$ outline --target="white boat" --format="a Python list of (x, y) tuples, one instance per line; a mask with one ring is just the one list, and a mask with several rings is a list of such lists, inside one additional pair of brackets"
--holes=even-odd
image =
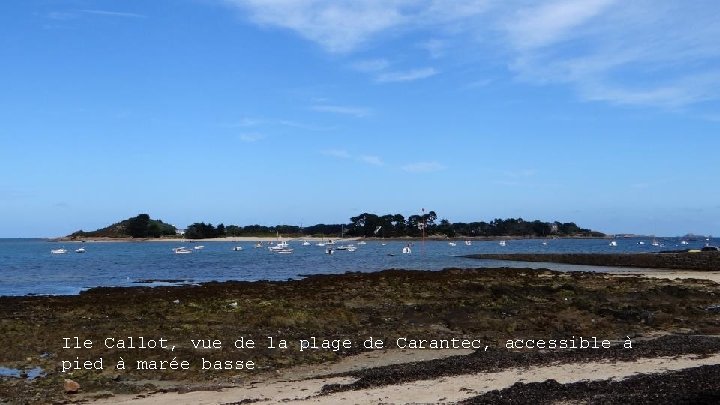
[(195, 246), (194, 249), (196, 250), (200, 250), (204, 249), (204, 246), (202, 245), (198, 245), (200, 246)]
[(549, 242), (543, 241), (542, 244), (544, 246), (546, 246), (548, 243)]
[(360, 241), (359, 240), (358, 245), (366, 245), (366, 242), (364, 241)]
[(688, 241), (684, 240), (683, 239), (680, 243), (682, 244), (680, 245), (688, 245), (689, 243)]
[(309, 243), (306, 239), (302, 244), (302, 246), (308, 246), (310, 245), (310, 241)]
[(236, 251), (242, 251), (243, 249), (243, 247), (241, 246), (236, 246), (231, 250)]
[[(289, 249), (289, 245), (286, 241), (282, 240), (278, 232), (277, 237), (278, 241), (273, 245), (268, 247), (269, 250), (278, 253), (291, 253), (293, 249)], [(285, 251), (289, 251), (290, 252), (285, 252)], [(271, 244), (273, 243), (272, 241)]]
[(326, 249), (325, 253), (329, 255), (332, 255), (334, 252), (333, 248), (330, 248), (330, 247)]
[(453, 247), (457, 245), (455, 242), (448, 242), (448, 245)]
[(659, 240), (658, 242), (657, 239), (653, 239), (653, 241), (651, 243), (652, 246), (660, 246)]
[(86, 249), (83, 247), (81, 247), (77, 249), (76, 248), (75, 253), (86, 253)]
[(645, 245), (645, 242), (644, 241), (640, 241), (639, 240), (638, 245)]
[(614, 240), (612, 240), (609, 244), (609, 246), (613, 247), (617, 247), (617, 242)]
[(499, 240), (499, 245), (502, 246), (506, 246), (506, 241), (502, 240), (500, 242)]
[(293, 249), (287, 248), (280, 248), (282, 249), (271, 250), (275, 253), (280, 254), (289, 254), (293, 253)]
[(65, 254), (67, 253), (67, 249), (61, 248), (59, 249), (53, 249), (51, 250), (51, 254)]
[(347, 249), (348, 252), (354, 252), (358, 249), (354, 246), (348, 246)]
[(348, 246), (344, 245), (340, 245), (335, 248), (337, 250), (347, 250), (348, 248)]
[(176, 247), (178, 248), (174, 248), (173, 251), (176, 254), (189, 254), (193, 251), (184, 247)]
[(402, 253), (405, 254), (410, 254), (411, 252), (411, 248), (409, 246), (405, 246), (404, 248), (403, 246)]
[(472, 244), (472, 242), (468, 240), (467, 240), (464, 242), (466, 246), (471, 246)]
[(263, 247), (262, 242), (257, 242), (254, 246), (254, 248), (261, 248)]
[(322, 242), (319, 242), (315, 245), (317, 246), (324, 247), (326, 244)]

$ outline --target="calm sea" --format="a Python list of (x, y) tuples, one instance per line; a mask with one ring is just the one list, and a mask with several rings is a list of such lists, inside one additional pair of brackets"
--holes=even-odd
[[(290, 241), (293, 254), (277, 254), (269, 252), (267, 248), (255, 248), (253, 243), (212, 242), (184, 243), (189, 249), (204, 244), (203, 250), (193, 250), (193, 254), (174, 254), (172, 249), (179, 246), (179, 242), (78, 243), (62, 243), (36, 239), (0, 239), (0, 295), (59, 295), (76, 294), (83, 290), (98, 286), (127, 286), (201, 283), (209, 281), (244, 280), (284, 280), (298, 278), (308, 274), (334, 274), (350, 271), (369, 272), (392, 268), (437, 270), (449, 267), (539, 267), (534, 264), (467, 259), (459, 256), (473, 253), (584, 252), (593, 253), (630, 252), (647, 252), (687, 248), (699, 248), (705, 245), (705, 240), (690, 241), (688, 245), (681, 245), (678, 238), (662, 238), (662, 246), (654, 247), (648, 238), (618, 238), (616, 247), (609, 246), (609, 241), (601, 239), (510, 240), (502, 247), (495, 241), (473, 241), (469, 247), (459, 240), (456, 247), (439, 241), (414, 242), (411, 254), (402, 254), (402, 249), (407, 243), (398, 241), (370, 241), (365, 245), (359, 245), (356, 252), (337, 251), (332, 255), (325, 254), (325, 248), (316, 246), (302, 246), (300, 241)], [(51, 250), (65, 247), (68, 254), (51, 254)], [(556, 269), (578, 269), (580, 266), (552, 265)], [(83, 246), (87, 253), (79, 254), (74, 251)], [(234, 246), (243, 246), (243, 251), (233, 251)]]

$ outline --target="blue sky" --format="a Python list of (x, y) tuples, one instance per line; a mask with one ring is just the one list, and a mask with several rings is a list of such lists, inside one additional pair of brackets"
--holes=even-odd
[(720, 4), (714, 1), (610, 0), (493, 1), (373, 0), (362, 1), (290, 0), (30, 0), (1, 2), (0, 7), (0, 237), (59, 236), (80, 229), (91, 230), (142, 212), (182, 227), (195, 221), (245, 225), (338, 223), (362, 212), (416, 214), (424, 207), (455, 223), (511, 217), (567, 221), (609, 233), (631, 232), (663, 235), (720, 234), (720, 137)]

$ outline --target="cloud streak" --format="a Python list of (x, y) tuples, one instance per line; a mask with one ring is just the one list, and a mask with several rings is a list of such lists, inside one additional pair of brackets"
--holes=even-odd
[(397, 6), (400, 2), (371, 0), (362, 2), (309, 0), (304, 1), (284, 0), (226, 0), (225, 3), (242, 9), (249, 14), (252, 21), (260, 25), (279, 27), (294, 31), (305, 38), (318, 43), (330, 52), (347, 52), (356, 48), (375, 35), (402, 23), (406, 18)]
[(328, 156), (335, 158), (349, 160), (354, 160), (368, 165), (375, 166), (384, 166), (385, 164), (382, 159), (378, 156), (374, 155), (363, 155), (355, 156), (346, 150), (344, 149), (329, 149), (321, 151), (322, 154)]
[(367, 60), (361, 60), (356, 62), (351, 65), (352, 68), (358, 71), (368, 73), (374, 73), (382, 71), (391, 65), (387, 59), (369, 59)]
[(383, 166), (384, 164), (380, 157), (376, 156), (368, 155), (363, 155), (359, 157), (360, 161), (370, 165), (377, 166)]
[[(478, 62), (468, 55), (481, 54), (507, 67), (507, 72), (521, 85), (549, 86), (569, 86), (582, 101), (676, 109), (720, 98), (720, 48), (716, 44), (720, 31), (717, 16), (720, 12), (716, 2), (704, 0), (682, 3), (658, 0), (551, 0), (540, 3), (524, 0), (493, 1), (489, 0), (454, 2), (435, 0), (367, 0), (362, 2), (347, 0), (221, 0), (241, 13), (251, 21), (262, 26), (289, 30), (333, 53), (347, 54), (375, 46), (382, 49), (382, 44), (404, 36), (412, 37), (410, 48), (427, 50), (429, 59), (439, 62), (450, 52), (455, 52), (454, 58), (465, 58), (464, 64)], [(440, 70), (431, 66), (391, 70), (391, 64), (385, 57), (358, 61), (351, 68), (372, 75), (377, 83), (407, 82), (435, 76)]]
[[(424, 49), (435, 66), (452, 51), (454, 59), (465, 58), (463, 64), (478, 63), (472, 55), (487, 55), (485, 60), (496, 60), (508, 68), (507, 72), (523, 85), (562, 85), (572, 88), (579, 100), (678, 109), (695, 104), (720, 100), (720, 49), (716, 44), (720, 31), (717, 16), (720, 12), (716, 2), (704, 0), (682, 3), (652, 0), (621, 1), (617, 0), (551, 0), (539, 3), (527, 0), (446, 2), (437, 0), (370, 0), (362, 1), (318, 0), (221, 0), (224, 4), (241, 11), (246, 18), (261, 26), (290, 30), (330, 52), (348, 54), (383, 44), (379, 39), (413, 38), (407, 49)], [(351, 65), (353, 69), (373, 75), (377, 83), (407, 82), (437, 75), (439, 69), (432, 67), (391, 69), (392, 63), (381, 57), (359, 61)]]
[(253, 143), (261, 140), (265, 138), (265, 136), (261, 134), (255, 133), (244, 133), (239, 136), (239, 139), (244, 142), (249, 143)]
[(401, 169), (406, 172), (413, 173), (428, 173), (441, 171), (446, 169), (445, 166), (437, 162), (432, 161), (430, 162), (416, 162), (407, 164), (402, 166)]
[(79, 10), (81, 13), (98, 15), (111, 17), (134, 18), (147, 18), (147, 16), (141, 14), (126, 12), (122, 12), (102, 10), (97, 10), (87, 9), (85, 10)]
[(407, 71), (387, 72), (382, 73), (377, 76), (377, 81), (381, 83), (396, 82), (402, 82), (413, 81), (428, 78), (437, 74), (438, 72), (433, 68), (422, 68), (420, 69), (415, 69)]
[(397, 71), (389, 70), (391, 63), (385, 59), (369, 59), (355, 62), (350, 66), (355, 70), (365, 73), (371, 74), (375, 76), (375, 81), (379, 83), (402, 82), (413, 81), (427, 78), (438, 74), (437, 70), (431, 67), (419, 68), (401, 71)]
[(345, 106), (333, 105), (315, 105), (310, 107), (311, 110), (319, 112), (334, 113), (334, 114), (347, 115), (352, 116), (356, 118), (362, 118), (370, 115), (370, 110), (366, 108), (362, 107)]
[(340, 149), (331, 149), (327, 150), (324, 150), (320, 152), (324, 155), (342, 159), (350, 159), (351, 157), (350, 153), (346, 150)]
[(613, 4), (617, 0), (586, 0), (582, 1), (572, 0), (562, 0), (543, 4), (538, 6), (521, 10), (514, 15), (511, 22), (507, 24), (505, 28), (516, 48), (536, 48), (548, 45), (559, 41), (568, 39), (568, 34), (572, 29), (582, 25), (589, 20), (602, 13), (605, 9)]
[(514, 22), (503, 27), (509, 40), (509, 48), (513, 58), (510, 64), (511, 70), (521, 79), (536, 84), (564, 84), (572, 86), (583, 100), (625, 105), (648, 106), (673, 109), (720, 98), (720, 69), (716, 68), (720, 58), (720, 49), (712, 44), (715, 38), (720, 37), (720, 28), (711, 22), (715, 17), (696, 2), (687, 7), (643, 0), (634, 2), (619, 2), (607, 0), (587, 0), (585, 10), (578, 7), (579, 2), (557, 1), (549, 5), (528, 9), (519, 15), (513, 16)]

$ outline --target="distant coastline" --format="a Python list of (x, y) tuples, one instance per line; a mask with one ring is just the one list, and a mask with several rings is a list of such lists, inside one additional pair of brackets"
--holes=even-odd
[(611, 236), (557, 236), (549, 237), (527, 236), (499, 236), (449, 237), (442, 235), (436, 235), (423, 237), (390, 237), (386, 238), (370, 237), (346, 237), (294, 236), (285, 237), (281, 235), (279, 236), (233, 236), (197, 239), (178, 237), (144, 238), (120, 237), (98, 237), (78, 238), (69, 236), (52, 238), (39, 238), (54, 242), (89, 243), (136, 242), (188, 242), (192, 243), (201, 242), (273, 242), (279, 239), (286, 241), (299, 241), (318, 242), (330, 240), (339, 241), (404, 241), (419, 242), (423, 240), (434, 241), (488, 241), (534, 239), (611, 239)]
[(423, 215), (411, 215), (406, 218), (401, 214), (390, 214), (380, 215), (365, 213), (350, 218), (348, 223), (320, 224), (309, 226), (280, 225), (268, 226), (258, 224), (241, 226), (196, 222), (182, 229), (158, 219), (153, 219), (147, 214), (141, 214), (93, 231), (79, 230), (59, 240), (84, 240), (105, 238), (141, 240), (168, 239), (195, 239), (208, 240), (231, 237), (254, 238), (262, 237), (271, 238), (283, 235), (287, 238), (306, 238), (311, 236), (328, 238), (349, 237), (396, 239), (400, 240), (429, 238), (446, 239), (467, 239), (486, 238), (490, 240), (515, 237), (519, 238), (586, 237), (606, 237), (604, 233), (580, 227), (573, 222), (545, 222), (538, 220), (528, 221), (521, 218), (494, 219), (489, 222), (477, 221), (467, 223), (461, 222), (453, 223), (446, 219), (439, 219), (436, 213), (432, 210), (426, 213), (423, 209)]

